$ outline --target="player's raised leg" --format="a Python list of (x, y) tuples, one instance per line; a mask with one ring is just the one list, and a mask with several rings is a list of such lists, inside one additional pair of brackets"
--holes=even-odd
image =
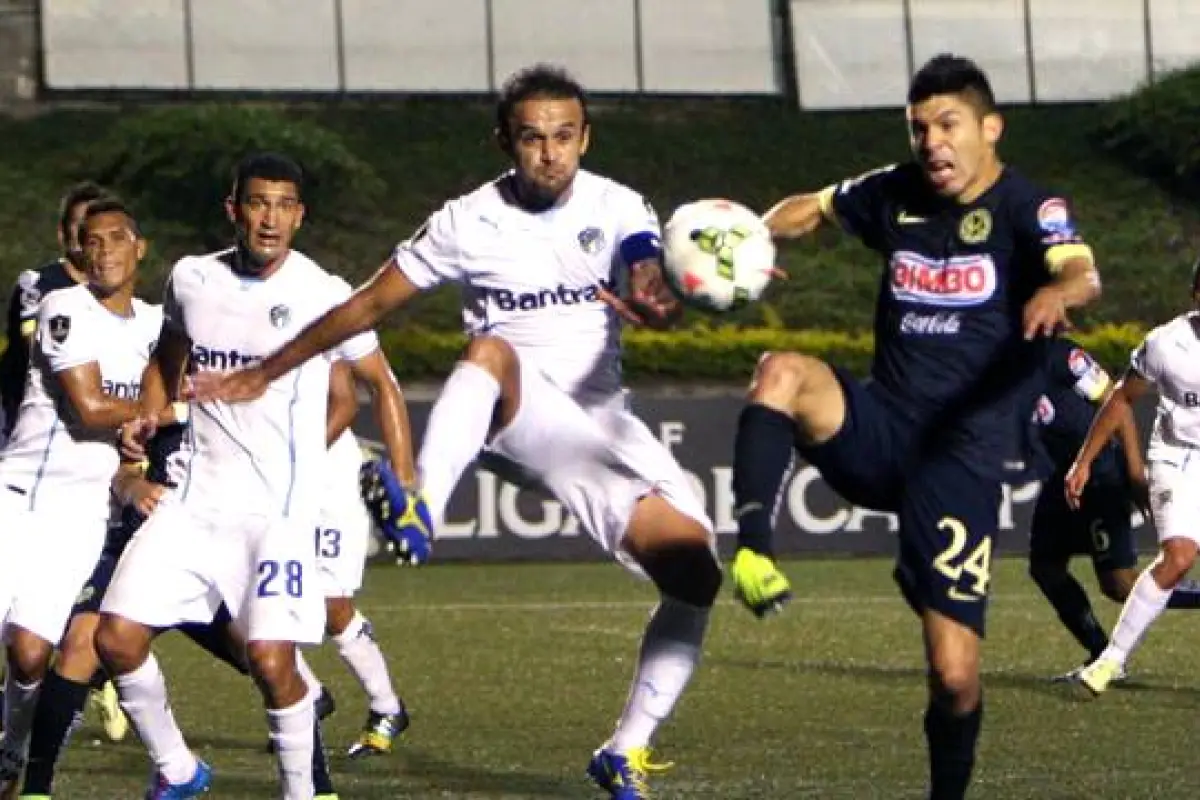
[(759, 617), (782, 608), (791, 595), (790, 582), (774, 563), (773, 536), (776, 517), (794, 462), (796, 443), (821, 444), (840, 430), (845, 413), (845, 400), (834, 370), (820, 360), (795, 353), (767, 353), (761, 358), (750, 385), (747, 401), (739, 416), (734, 448), (733, 485), (738, 532), (738, 548), (731, 570), (737, 598)]

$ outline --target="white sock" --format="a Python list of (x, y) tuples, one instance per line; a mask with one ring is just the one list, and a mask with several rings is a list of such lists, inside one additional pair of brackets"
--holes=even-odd
[(133, 671), (113, 678), (122, 706), (146, 748), (159, 773), (172, 784), (182, 784), (192, 779), (198, 766), (196, 757), (191, 753), (175, 720), (167, 697), (165, 680), (154, 655), (150, 654), (144, 663)]
[(22, 684), (15, 679), (13, 670), (9, 668), (6, 675), (3, 720), (3, 750), (23, 762), (27, 756), (32, 726), (41, 682), (30, 684)]
[(295, 662), (297, 670), (308, 688), (308, 696), (310, 700), (314, 702), (321, 693), (323, 685), (303, 656), (298, 646), (295, 651)]
[(1113, 630), (1108, 647), (1101, 656), (1114, 659), (1123, 665), (1140, 644), (1149, 628), (1164, 610), (1172, 592), (1159, 587), (1152, 574), (1152, 566), (1141, 573), (1124, 605), (1119, 618)]
[(418, 458), (418, 468), (425, 497), (435, 528), (441, 525), (452, 492), (465, 471), (475, 459), (486, 442), (500, 388), (499, 384), (489, 372), (469, 362), (459, 362), (447, 379), (430, 413)]
[(624, 711), (609, 745), (618, 752), (626, 752), (634, 748), (648, 746), (657, 727), (670, 715), (700, 659), (702, 645), (709, 617), (709, 609), (695, 606), (664, 596), (651, 617), (643, 638), (635, 678)]
[(312, 800), (314, 793), (312, 769), (315, 712), (311, 692), (299, 702), (285, 709), (267, 709), (270, 737), (275, 746), (277, 765), (283, 791), (281, 796), (283, 800)]
[(368, 696), (371, 712), (388, 715), (400, 713), (400, 702), (394, 690), (384, 656), (374, 637), (370, 622), (357, 611), (345, 630), (333, 638), (339, 654)]

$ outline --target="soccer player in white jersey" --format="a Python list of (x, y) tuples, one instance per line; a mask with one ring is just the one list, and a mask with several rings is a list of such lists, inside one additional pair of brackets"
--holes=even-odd
[[(147, 249), (136, 222), (119, 200), (100, 200), (90, 205), (84, 220), (87, 282), (52, 293), (42, 302), (25, 393), (11, 438), (0, 454), (0, 552), (0, 626), (8, 647), (4, 739), (0, 755), (0, 797), (14, 797), (26, 754), (37, 695), (54, 647), (59, 642), (78, 594), (97, 562), (105, 540), (109, 510), (109, 482), (118, 464), (116, 429), (143, 416), (139, 395), (144, 372), (162, 325), (162, 311), (133, 297), (138, 264)], [(72, 667), (60, 662), (52, 679)], [(92, 670), (80, 676), (84, 693)]]
[[(192, 407), (189, 472), (181, 486), (164, 499), (128, 545), (104, 600), (96, 646), (118, 689), (123, 706), (156, 764), (154, 798), (190, 797), (202, 790), (208, 768), (192, 754), (173, 721), (160, 668), (149, 649), (154, 628), (210, 621), (223, 601), (247, 637), (247, 659), (265, 704), (285, 800), (313, 798), (312, 758), (315, 687), (308, 686), (297, 668), (296, 644), (319, 644), (324, 633), (324, 598), (316, 572), (313, 533), (318, 521), (321, 483), (327, 463), (326, 414), (330, 359), (322, 357), (280, 376), (256, 402), (235, 406), (219, 402), (200, 402)], [(348, 285), (290, 246), (303, 218), (302, 171), (290, 158), (260, 153), (240, 162), (226, 209), (238, 233), (238, 245), (222, 252), (179, 260), (171, 272), (166, 291), (164, 328), (155, 358), (161, 374), (151, 388), (176, 398), (182, 390), (184, 364), (201, 372), (257, 362), (350, 293)], [(371, 392), (386, 447), (399, 475), (415, 480), (404, 400), (372, 333), (343, 343), (335, 352)]]
[[(362, 731), (347, 753), (352, 759), (390, 752), (396, 737), (408, 727), (409, 719), (403, 703), (395, 691), (384, 655), (375, 639), (372, 624), (356, 607), (354, 596), (361, 587), (370, 538), (371, 520), (364, 505), (359, 486), (359, 471), (363, 462), (363, 453), (350, 427), (357, 405), (353, 378), (347, 366), (339, 362), (333, 366), (330, 383), (330, 415), (327, 423), (328, 463), (320, 523), (316, 530), (317, 567), (326, 599), (326, 631), (344, 662), (368, 696), (369, 706), (367, 718)], [(335, 409), (346, 409), (346, 414), (335, 413)]]
[[(643, 637), (633, 686), (613, 736), (593, 755), (588, 774), (613, 798), (648, 797), (649, 747), (653, 733), (673, 709), (698, 663), (709, 613), (722, 581), (709, 519), (678, 464), (646, 426), (629, 412), (620, 372), (620, 311), (658, 322), (678, 307), (661, 277), (658, 220), (640, 195), (620, 184), (578, 168), (591, 134), (584, 90), (560, 69), (541, 65), (518, 72), (505, 84), (497, 109), (497, 137), (514, 169), (435, 212), (413, 238), (400, 244), (370, 282), (277, 353), (250, 369), (196, 381), (198, 395), (240, 400), (257, 397), (268, 382), (380, 321), (386, 313), (440, 283), (457, 282), (465, 291), (464, 317), (471, 340), (432, 411), (417, 465), (436, 528), (456, 482), (483, 448), (515, 464), (547, 486), (604, 548), (649, 576), (662, 594)], [(629, 280), (629, 301), (616, 299), (616, 287)]]
[[(1124, 671), (1125, 665), (1196, 561), (1200, 540), (1200, 421), (1200, 311), (1194, 309), (1151, 331), (1133, 352), (1128, 370), (1099, 412), (1066, 479), (1067, 500), (1077, 508), (1090, 477), (1091, 465), (1124, 420), (1133, 415), (1133, 403), (1152, 388), (1158, 391), (1156, 418), (1147, 451), (1150, 508), (1160, 543), (1159, 555), (1137, 578), (1113, 630), (1108, 647), (1078, 674), (1078, 681), (1094, 695), (1102, 694)], [(1200, 309), (1200, 259), (1193, 268), (1192, 281), (1193, 302)]]

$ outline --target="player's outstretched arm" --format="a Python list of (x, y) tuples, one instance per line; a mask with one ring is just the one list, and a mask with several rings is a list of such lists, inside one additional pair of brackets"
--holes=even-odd
[(1067, 474), (1065, 487), (1068, 501), (1073, 507), (1078, 508), (1085, 488), (1090, 477), (1090, 469), (1093, 462), (1114, 434), (1125, 425), (1133, 424), (1132, 403), (1147, 392), (1151, 384), (1145, 379), (1130, 369), (1109, 395), (1094, 419), (1080, 450)]
[(1089, 248), (1084, 250), (1050, 266), (1055, 269), (1055, 276), (1047, 285), (1038, 290), (1026, 305), (1024, 312), (1025, 337), (1030, 340), (1039, 335), (1052, 336), (1058, 329), (1069, 327), (1068, 310), (1084, 306), (1094, 301), (1100, 296), (1101, 282)]
[(831, 189), (822, 192), (794, 195), (786, 198), (776, 204), (762, 217), (772, 237), (786, 239), (802, 237), (815, 231), (829, 219)]
[(377, 349), (368, 355), (349, 364), (354, 379), (366, 387), (372, 396), (372, 406), (392, 469), (402, 484), (407, 487), (416, 487), (417, 478), (411, 429), (406, 402), (398, 383), (382, 351)]

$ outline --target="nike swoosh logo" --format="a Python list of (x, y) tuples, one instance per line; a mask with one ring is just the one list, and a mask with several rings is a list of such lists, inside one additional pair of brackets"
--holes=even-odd
[(901, 225), (920, 224), (926, 222), (927, 218), (910, 214), (902, 210), (896, 217), (896, 222)]
[(733, 510), (732, 515), (735, 520), (746, 514), (763, 508), (763, 504), (758, 502), (751, 502)]
[(950, 599), (961, 602), (978, 602), (981, 598), (977, 595), (960, 591), (955, 587), (949, 587), (947, 594)]

